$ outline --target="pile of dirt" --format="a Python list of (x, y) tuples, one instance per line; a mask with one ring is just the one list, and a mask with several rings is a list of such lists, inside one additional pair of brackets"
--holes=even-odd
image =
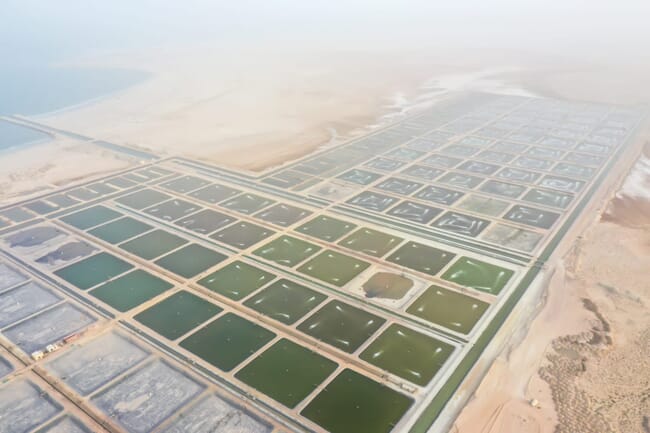
[(405, 296), (408, 291), (412, 288), (414, 284), (412, 280), (403, 276), (387, 272), (378, 272), (371, 277), (363, 286), (367, 298), (378, 298), (398, 300)]

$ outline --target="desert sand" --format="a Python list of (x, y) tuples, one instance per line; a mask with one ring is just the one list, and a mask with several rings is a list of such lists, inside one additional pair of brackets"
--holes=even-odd
[(134, 165), (135, 161), (110, 152), (95, 145), (67, 138), (57, 137), (51, 141), (43, 144), (38, 144), (6, 152), (1, 156), (2, 160), (0, 167), (0, 204), (7, 204), (18, 200), (85, 179), (89, 176), (97, 176)]
[(241, 48), (241, 51), (207, 51), (197, 54), (183, 51), (144, 59), (119, 57), (109, 60), (111, 65), (147, 70), (153, 74), (152, 79), (121, 94), (80, 109), (45, 116), (42, 120), (60, 127), (123, 143), (133, 143), (164, 155), (177, 154), (246, 169), (257, 170), (295, 158), (333, 139), (345, 139), (357, 134), (386, 114), (402, 111), (401, 103), (415, 99), (422, 91), (421, 87), (433, 73), (454, 73), (458, 68), (436, 64), (436, 57), (408, 56), (397, 63), (398, 53), (312, 52), (300, 50), (266, 52), (256, 48)]

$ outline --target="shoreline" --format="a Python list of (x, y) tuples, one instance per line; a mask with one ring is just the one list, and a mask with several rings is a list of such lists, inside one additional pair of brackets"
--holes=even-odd
[[(134, 75), (133, 79), (123, 83), (119, 83), (119, 86), (110, 86), (117, 88), (88, 92), (90, 94), (75, 102), (54, 104), (54, 108), (50, 108), (45, 111), (30, 112), (40, 108), (34, 107), (26, 110), (30, 113), (25, 115), (25, 109), (16, 108), (8, 110), (4, 113), (0, 113), (0, 117), (5, 116), (9, 116), (20, 115), (38, 120), (82, 109), (122, 95), (137, 86), (145, 83), (153, 77), (153, 72), (139, 68), (129, 68), (94, 65), (79, 65), (73, 64), (67, 65), (55, 65), (47, 64), (41, 66), (42, 69), (49, 70), (64, 70), (73, 72), (86, 71), (95, 71), (98, 73), (112, 73), (116, 75), (118, 71), (122, 73), (126, 72)], [(65, 77), (59, 77), (60, 82), (50, 83), (50, 85), (57, 86), (68, 84)], [(112, 81), (106, 77), (99, 77), (103, 80)]]
[(95, 97), (93, 97), (71, 105), (67, 105), (56, 109), (40, 113), (26, 115), (22, 113), (12, 113), (11, 115), (17, 115), (29, 118), (36, 121), (41, 120), (46, 120), (51, 117), (69, 113), (74, 114), (75, 111), (83, 109), (102, 102), (107, 101), (124, 94), (133, 88), (144, 83), (152, 77), (150, 73), (149, 76), (135, 83), (130, 84), (117, 90), (112, 91)]
[(0, 148), (0, 156), (6, 156), (18, 150), (28, 148), (34, 146), (47, 144), (55, 140), (55, 136), (52, 134), (43, 130), (25, 125), (15, 121), (10, 116), (0, 115), (0, 127), (2, 123), (11, 125), (13, 127), (22, 128), (39, 133), (45, 137), (38, 138), (9, 145), (9, 146)]
[(6, 156), (11, 154), (19, 150), (26, 149), (41, 145), (46, 145), (50, 143), (56, 139), (52, 135), (47, 138), (39, 139), (17, 144), (12, 145), (6, 148), (0, 149), (0, 157)]

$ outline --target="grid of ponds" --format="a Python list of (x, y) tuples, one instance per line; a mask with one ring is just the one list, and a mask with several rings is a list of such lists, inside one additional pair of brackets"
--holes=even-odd
[[(428, 110), (372, 134), (254, 177), (184, 159), (165, 160), (1, 209), (0, 244), (14, 265), (0, 264), (0, 332), (27, 355), (69, 335), (103, 323), (102, 317), (116, 318), (193, 368), (209, 372), (251, 404), (282, 424), (284, 429), (327, 431), (334, 433), (408, 431), (433, 399), (547, 245), (592, 186), (640, 121), (641, 113), (623, 108), (519, 97), (470, 94)], [(48, 361), (47, 370), (126, 431), (203, 431), (238, 415), (242, 432), (272, 431), (273, 427), (261, 418), (209, 390), (209, 386), (126, 336), (111, 331)], [(34, 280), (30, 273), (48, 277), (56, 290)], [(124, 405), (142, 398), (143, 392), (152, 394), (146, 403)], [(210, 414), (200, 423), (188, 414)], [(57, 422), (76, 422), (66, 415)]]
[[(244, 433), (270, 433), (274, 427), (260, 415), (242, 407), (237, 401), (218, 393), (204, 380), (188, 373), (181, 365), (162, 358), (155, 349), (140, 342), (135, 336), (124, 332), (108, 331), (90, 337), (81, 343), (64, 347), (42, 361), (40, 375), (33, 375), (28, 371), (12, 376), (20, 362), (10, 362), (0, 355), (0, 415), (0, 430), (4, 432), (64, 432), (87, 433), (100, 430), (94, 422), (69, 408), (82, 405), (111, 420), (114, 429), (130, 432), (177, 431), (201, 431), (205, 428), (223, 428)], [(82, 333), (98, 319), (93, 317), (93, 322), (81, 321), (72, 311), (85, 312), (84, 307), (66, 299), (54, 289), (21, 273), (14, 268), (3, 263), (1, 269), (3, 280), (0, 296), (0, 310), (4, 319), (1, 330), (2, 334), (26, 354), (43, 349), (50, 344), (64, 345), (63, 339), (73, 333)], [(202, 305), (180, 291), (164, 308), (173, 312)], [(183, 420), (183, 413), (203, 414), (201, 420)], [(62, 397), (61, 391), (74, 396), (72, 404)], [(49, 385), (58, 381), (58, 393), (53, 393)], [(203, 309), (203, 317), (218, 312)], [(169, 333), (179, 332), (177, 328), (168, 328)], [(5, 312), (14, 312), (6, 317)]]

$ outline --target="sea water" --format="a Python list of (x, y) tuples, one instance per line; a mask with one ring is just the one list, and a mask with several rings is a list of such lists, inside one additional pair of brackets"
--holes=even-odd
[(29, 66), (18, 66), (0, 69), (0, 88), (2, 95), (0, 99), (0, 115), (38, 115), (77, 105), (126, 88), (136, 84), (148, 78), (148, 73), (142, 71), (125, 69), (83, 68), (64, 68), (42, 65), (31, 65)]

